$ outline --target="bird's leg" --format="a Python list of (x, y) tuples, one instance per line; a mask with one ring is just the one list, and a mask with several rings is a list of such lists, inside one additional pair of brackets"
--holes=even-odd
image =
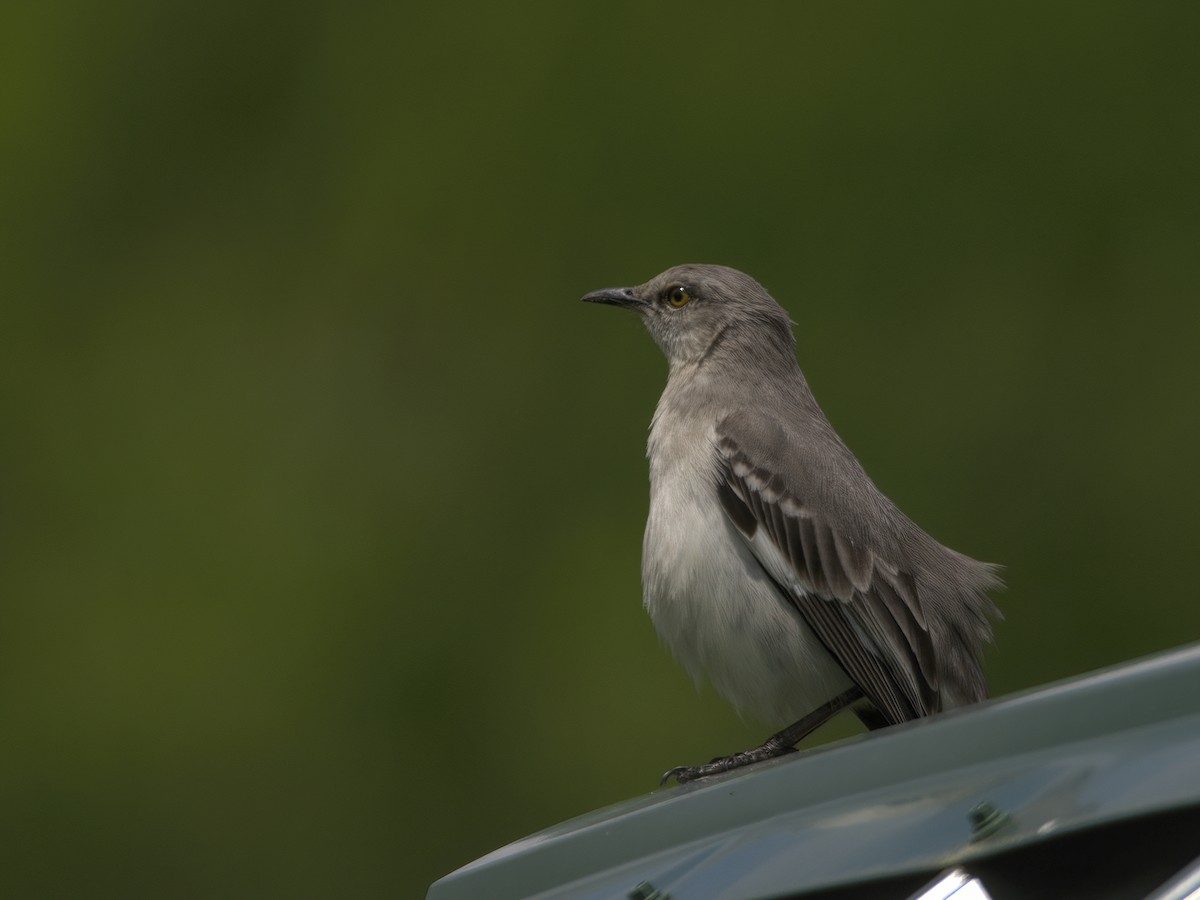
[(764, 743), (757, 747), (727, 756), (714, 758), (710, 763), (697, 766), (681, 766), (670, 769), (660, 778), (660, 784), (666, 784), (673, 776), (681, 784), (741, 767), (796, 752), (796, 744), (839, 712), (864, 696), (856, 685), (842, 693), (791, 725), (768, 738)]

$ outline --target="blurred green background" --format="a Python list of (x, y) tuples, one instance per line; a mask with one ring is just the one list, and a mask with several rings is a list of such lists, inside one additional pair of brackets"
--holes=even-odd
[(666, 366), (633, 317), (576, 302), (589, 289), (641, 281), (679, 261), (723, 262), (755, 274), (795, 318), (800, 360), (825, 411), (883, 489), (941, 541), (1007, 567), (1003, 622), (987, 665), (999, 695), (1200, 638), (1195, 588), (1200, 314), (1200, 130), (1195, 5), (778, 4), (735, 11), (726, 5), (128, 3), (6, 5), (0, 16), (0, 718), (4, 896), (420, 896), (431, 879), (529, 831), (653, 788), (662, 769), (751, 745), (767, 733), (691, 683), (660, 646), (640, 606), (639, 552), (646, 497), (644, 439)]

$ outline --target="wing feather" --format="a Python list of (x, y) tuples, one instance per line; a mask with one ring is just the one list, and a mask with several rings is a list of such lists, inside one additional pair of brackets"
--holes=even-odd
[(790, 567), (790, 582), (778, 585), (783, 593), (868, 698), (890, 723), (899, 723), (937, 710), (940, 706), (937, 669), (931, 637), (913, 576), (817, 516), (805, 497), (799, 496), (781, 475), (764, 469), (762, 461), (751, 459), (732, 437), (725, 433), (718, 442), (717, 494), (727, 514), (749, 541), (759, 526)]

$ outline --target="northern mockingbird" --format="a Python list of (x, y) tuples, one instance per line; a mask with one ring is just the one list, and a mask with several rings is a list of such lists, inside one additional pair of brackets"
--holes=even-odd
[(796, 361), (790, 318), (760, 284), (742, 272), (709, 264), (672, 267), (643, 285), (594, 291), (581, 299), (635, 310), (669, 361), (669, 378), (652, 420), (648, 445), (651, 492), (642, 563), (644, 603), (661, 638), (696, 680), (705, 674), (721, 696), (743, 712), (774, 724), (794, 722), (758, 747), (701, 765), (672, 768), (662, 778), (684, 782), (792, 752), (795, 744), (838, 712), (849, 707), (872, 730), (986, 698), (981, 662), (982, 643), (992, 635), (988, 617), (1000, 615), (985, 592), (1001, 586), (995, 566), (973, 560), (936, 542), (881, 493), (823, 415)]

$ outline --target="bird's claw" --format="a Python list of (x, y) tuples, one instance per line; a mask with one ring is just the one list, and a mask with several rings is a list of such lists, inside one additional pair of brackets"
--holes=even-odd
[(680, 785), (699, 777), (697, 767), (691, 766), (677, 766), (670, 769), (663, 774), (659, 782), (660, 786), (666, 785), (674, 777)]
[(677, 766), (667, 771), (660, 780), (660, 785), (665, 785), (673, 776), (680, 785), (716, 774), (720, 774), (741, 765), (736, 757), (724, 756), (719, 756), (714, 758), (708, 763), (698, 766)]

